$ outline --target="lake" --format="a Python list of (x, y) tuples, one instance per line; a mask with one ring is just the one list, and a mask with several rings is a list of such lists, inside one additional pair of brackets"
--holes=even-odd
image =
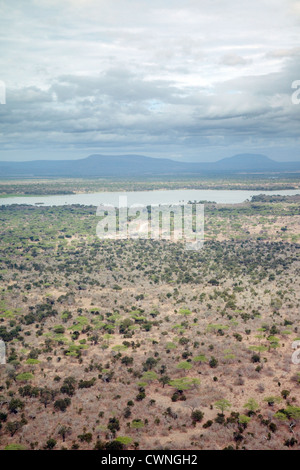
[[(77, 204), (91, 206), (98, 206), (102, 204), (112, 205), (116, 207), (119, 206), (119, 197), (127, 197), (127, 205), (130, 206), (135, 204), (146, 205), (171, 204), (187, 203), (189, 201), (212, 201), (223, 204), (234, 204), (243, 202), (255, 195), (263, 194), (272, 195), (295, 195), (300, 194), (300, 190), (259, 191), (243, 190), (157, 190), (153, 191), (117, 192), (108, 192), (85, 194), (45, 196), (27, 196), (0, 198), (0, 205), (24, 204), (31, 205), (58, 206)], [(124, 198), (121, 205), (126, 206)]]

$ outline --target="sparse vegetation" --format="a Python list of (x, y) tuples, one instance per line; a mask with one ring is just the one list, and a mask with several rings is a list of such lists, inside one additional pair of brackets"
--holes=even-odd
[[(292, 342), (299, 338), (299, 201), (295, 198), (278, 198), (257, 198), (241, 205), (224, 205), (208, 204), (206, 210), (206, 240), (204, 248), (198, 252), (186, 251), (182, 244), (165, 241), (137, 240), (102, 241), (96, 238), (97, 217), (95, 207), (75, 206), (55, 207), (1, 206), (0, 337), (6, 344), (7, 364), (0, 367), (0, 448), (10, 450), (35, 449), (156, 449), (167, 446), (173, 449), (222, 449), (226, 448), (265, 449), (300, 449), (299, 396), (299, 367), (291, 362)], [(28, 189), (27, 183), (22, 184), (22, 192)]]

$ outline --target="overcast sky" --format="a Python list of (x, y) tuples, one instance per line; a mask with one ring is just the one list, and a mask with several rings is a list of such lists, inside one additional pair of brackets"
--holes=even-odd
[(6, 84), (6, 104), (0, 104), (0, 160), (60, 159), (83, 158), (93, 153), (112, 154), (131, 153), (193, 161), (210, 161), (240, 153), (263, 153), (277, 160), (300, 160), (300, 105), (292, 104), (292, 82), (300, 79), (300, 0), (294, 0), (95, 0), (0, 0), (0, 80)]

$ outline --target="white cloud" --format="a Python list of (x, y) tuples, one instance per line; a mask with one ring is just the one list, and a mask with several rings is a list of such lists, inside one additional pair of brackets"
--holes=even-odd
[(116, 0), (109, 2), (102, 0), (30, 0), (26, 2), (12, 0), (8, 2), (0, 1), (0, 21), (2, 48), (0, 59), (1, 77), (7, 87), (7, 104), (0, 107), (1, 128), (0, 139), (1, 158), (8, 158), (5, 149), (25, 150), (30, 145), (37, 150), (31, 156), (40, 156), (42, 150), (59, 147), (62, 155), (76, 148), (87, 152), (97, 144), (102, 149), (109, 148), (119, 153), (127, 146), (136, 151), (193, 155), (200, 145), (205, 145), (209, 156), (221, 144), (228, 147), (244, 146), (246, 151), (258, 141), (261, 148), (284, 145), (296, 152), (300, 107), (292, 106), (290, 99), (292, 81), (299, 79), (298, 11), (299, 1), (289, 0), (242, 0), (238, 3), (227, 0), (187, 0), (184, 4), (178, 0), (151, 0)]
[(224, 65), (231, 66), (237, 66), (246, 65), (248, 61), (242, 57), (236, 54), (225, 54), (221, 59), (220, 63)]

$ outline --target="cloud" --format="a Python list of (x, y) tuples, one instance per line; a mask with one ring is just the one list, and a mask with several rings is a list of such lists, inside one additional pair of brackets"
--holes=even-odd
[(275, 49), (271, 51), (269, 51), (266, 55), (267, 60), (268, 58), (285, 59), (293, 57), (300, 57), (300, 47), (293, 47), (295, 48), (287, 49)]
[(40, 158), (53, 152), (54, 157), (73, 154), (83, 156), (91, 150), (121, 153), (129, 147), (133, 152), (159, 155), (199, 156), (200, 150), (211, 158), (220, 157), (220, 148), (232, 153), (238, 148), (247, 151), (257, 148), (287, 148), (295, 157), (299, 143), (299, 108), (291, 103), (291, 83), (299, 78), (299, 48), (297, 42), (297, 10), (299, 2), (288, 0), (288, 9), (280, 0), (242, 1), (237, 5), (228, 0), (177, 1), (116, 0), (112, 2), (96, 0), (67, 0), (60, 2), (55, 0), (0, 2), (0, 23), (3, 52), (0, 58), (1, 76), (7, 87), (7, 105), (0, 105), (0, 159)]
[(229, 66), (237, 66), (246, 65), (248, 61), (242, 57), (236, 54), (226, 54), (221, 58), (220, 63), (221, 64)]

